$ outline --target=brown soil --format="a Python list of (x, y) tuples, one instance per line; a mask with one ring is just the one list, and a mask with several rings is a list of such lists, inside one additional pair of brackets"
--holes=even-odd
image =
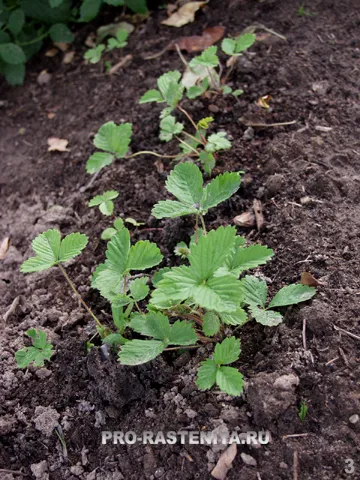
[[(348, 421), (360, 412), (360, 371), (359, 340), (334, 329), (334, 325), (359, 336), (360, 212), (359, 76), (360, 18), (356, 0), (315, 0), (310, 7), (318, 15), (299, 17), (296, 13), (300, 2), (235, 0), (224, 2), (214, 0), (196, 16), (197, 22), (176, 30), (160, 25), (165, 11), (155, 12), (132, 36), (124, 54), (133, 54), (133, 61), (116, 75), (104, 75), (100, 66), (83, 65), (83, 42), (93, 25), (78, 32), (75, 61), (64, 66), (59, 56), (50, 59), (41, 54), (31, 62), (25, 86), (13, 89), (1, 84), (1, 178), (0, 238), (11, 236), (11, 246), (0, 266), (0, 306), (4, 314), (18, 295), (20, 306), (1, 324), (0, 407), (0, 467), (32, 474), (29, 466), (44, 461), (44, 472), (37, 478), (64, 479), (205, 479), (220, 454), (205, 445), (157, 445), (100, 446), (101, 430), (163, 431), (213, 429), (220, 424), (239, 431), (270, 429), (272, 442), (259, 448), (239, 446), (237, 456), (227, 478), (246, 480), (304, 479), (319, 480), (360, 479), (360, 422)], [(145, 227), (164, 230), (134, 230), (133, 237), (157, 241), (165, 254), (191, 233), (191, 221), (156, 222), (150, 215), (152, 205), (164, 196), (164, 181), (171, 166), (165, 163), (165, 172), (159, 174), (152, 157), (142, 157), (110, 166), (83, 192), (90, 179), (83, 168), (92, 148), (91, 136), (106, 120), (134, 122), (133, 150), (165, 148), (171, 154), (172, 145), (159, 146), (157, 106), (139, 106), (136, 101), (145, 90), (154, 86), (158, 75), (183, 66), (175, 51), (148, 62), (141, 56), (158, 52), (176, 36), (200, 34), (206, 26), (223, 25), (230, 36), (255, 23), (263, 24), (286, 36), (287, 42), (271, 35), (261, 40), (242, 58), (230, 81), (246, 93), (237, 100), (229, 97), (196, 100), (186, 106), (197, 119), (215, 112), (216, 128), (224, 128), (233, 138), (233, 149), (222, 155), (217, 171), (240, 169), (247, 171), (241, 192), (209, 215), (210, 227), (230, 223), (234, 216), (250, 208), (255, 197), (263, 202), (267, 224), (262, 234), (239, 230), (253, 241), (258, 240), (277, 250), (275, 260), (263, 270), (273, 290), (298, 280), (302, 271), (309, 271), (323, 283), (314, 302), (285, 310), (285, 322), (277, 329), (248, 324), (240, 332), (242, 352), (238, 365), (249, 384), (245, 395), (235, 399), (215, 392), (199, 393), (194, 384), (197, 365), (206, 355), (205, 348), (178, 356), (170, 354), (139, 368), (122, 367), (112, 358), (102, 361), (96, 348), (86, 355), (84, 343), (94, 331), (94, 325), (77, 303), (57, 270), (26, 276), (19, 273), (19, 265), (30, 253), (30, 241), (40, 232), (55, 226), (65, 233), (80, 231), (90, 235), (90, 244), (80, 260), (72, 262), (67, 271), (101, 319), (107, 321), (108, 307), (89, 286), (89, 277), (95, 265), (103, 260), (105, 246), (98, 240), (108, 221), (86, 204), (93, 195), (110, 188), (120, 191), (117, 212), (145, 222)], [(30, 327), (45, 328), (56, 346), (56, 355), (46, 369), (21, 371), (15, 367), (14, 352), (26, 342), (24, 332)], [(67, 460), (55, 432), (48, 437), (34, 426), (39, 406), (52, 408), (47, 413), (58, 413), (68, 452)], [(47, 153), (47, 138), (53, 136), (69, 139), (70, 153)], [(276, 391), (274, 381), (291, 373), (300, 379), (296, 389)], [(248, 129), (243, 118), (269, 123), (297, 120), (292, 126)], [(255, 105), (258, 97), (271, 94), (271, 110), (265, 112)], [(310, 409), (304, 422), (300, 422), (296, 411), (303, 398)], [(50, 82), (39, 86), (36, 76), (46, 68), (52, 75)], [(247, 453), (257, 461), (257, 467), (244, 464), (240, 454)], [(346, 474), (346, 458), (354, 460), (354, 473)], [(307, 352), (303, 349), (302, 331), (306, 319)], [(57, 113), (53, 119), (46, 118), (49, 112)], [(14, 478), (1, 472), (1, 479)], [(300, 203), (308, 195), (309, 203)], [(98, 22), (109, 23), (109, 17)], [(298, 468), (293, 464), (298, 455)]]

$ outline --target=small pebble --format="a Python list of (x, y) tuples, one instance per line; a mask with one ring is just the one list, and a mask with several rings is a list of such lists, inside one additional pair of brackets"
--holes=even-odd
[(355, 424), (359, 421), (360, 418), (358, 414), (353, 414), (355, 415), (350, 416), (349, 421), (350, 423)]
[(245, 453), (241, 453), (241, 458), (246, 465), (252, 466), (256, 467), (257, 465), (257, 461), (251, 456)]

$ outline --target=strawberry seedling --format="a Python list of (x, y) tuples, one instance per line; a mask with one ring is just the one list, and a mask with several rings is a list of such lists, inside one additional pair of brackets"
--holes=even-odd
[(42, 367), (44, 366), (44, 361), (47, 360), (49, 361), (54, 351), (53, 351), (51, 343), (47, 341), (47, 337), (45, 332), (33, 329), (31, 329), (26, 331), (26, 334), (31, 338), (32, 342), (32, 346), (26, 347), (17, 351), (15, 354), (16, 361), (19, 368), (27, 368), (31, 363), (35, 366)]

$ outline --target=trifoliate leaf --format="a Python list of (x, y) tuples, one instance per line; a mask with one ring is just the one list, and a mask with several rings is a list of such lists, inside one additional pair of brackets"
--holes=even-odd
[(121, 364), (126, 365), (138, 365), (149, 362), (158, 356), (163, 351), (166, 346), (164, 342), (153, 340), (132, 340), (127, 342), (122, 347), (118, 357)]
[(53, 42), (64, 43), (69, 43), (73, 42), (74, 38), (74, 36), (70, 29), (68, 28), (66, 24), (62, 23), (58, 23), (56, 24), (51, 26), (49, 31), (50, 35), (51, 38)]
[(105, 49), (105, 44), (101, 44), (97, 46), (86, 51), (84, 55), (84, 59), (88, 61), (93, 64), (94, 64), (98, 63), (101, 59), (102, 55), (102, 53)]
[(218, 66), (219, 62), (219, 58), (216, 54), (217, 50), (217, 46), (210, 46), (202, 52), (199, 56), (195, 57), (190, 61), (189, 66), (191, 68), (196, 67), (194, 66), (201, 65), (207, 67), (214, 67)]
[(165, 99), (164, 99), (159, 91), (155, 89), (151, 89), (153, 90), (149, 90), (140, 98), (139, 103), (140, 104), (148, 103), (151, 102), (155, 102), (160, 103), (165, 102)]
[(118, 197), (119, 193), (113, 190), (109, 191), (105, 191), (102, 195), (98, 195), (92, 198), (89, 203), (89, 207), (99, 206), (99, 208), (100, 212), (107, 216), (108, 216), (112, 215), (114, 208), (114, 204), (112, 200)]
[(208, 152), (213, 153), (220, 150), (225, 150), (231, 148), (232, 144), (231, 143), (226, 137), (226, 133), (224, 132), (219, 132), (209, 136), (207, 139), (207, 143), (204, 149)]
[(227, 256), (230, 254), (235, 242), (236, 231), (235, 227), (228, 226), (226, 227), (219, 227), (218, 229), (210, 231), (207, 236), (203, 236), (199, 239), (198, 243), (191, 246), (191, 251), (189, 256), (189, 260), (196, 279), (201, 282), (208, 279), (224, 262)]
[(225, 266), (221, 269), (221, 274), (231, 274), (237, 277), (244, 271), (253, 268), (255, 268), (266, 263), (267, 261), (271, 259), (274, 253), (273, 250), (259, 244), (255, 244), (245, 248), (241, 247), (236, 247), (232, 252), (227, 258), (225, 262)]
[(293, 284), (282, 288), (275, 296), (271, 301), (267, 308), (271, 308), (295, 304), (306, 301), (313, 297), (316, 293), (316, 289), (305, 285), (297, 284)]
[(216, 206), (229, 198), (238, 190), (240, 186), (241, 178), (240, 174), (235, 172), (226, 172), (223, 174), (221, 174), (216, 177), (205, 187), (201, 204), (202, 209), (206, 211), (211, 208)]
[(145, 336), (153, 337), (155, 339), (164, 341), (165, 343), (169, 343), (169, 339), (171, 327), (168, 318), (160, 312), (150, 312), (145, 315), (137, 313), (133, 314), (131, 319), (130, 326), (133, 330)]
[(160, 133), (160, 139), (167, 142), (171, 140), (172, 140), (173, 136), (178, 134), (183, 130), (184, 126), (181, 122), (176, 122), (175, 116), (169, 115), (167, 116), (161, 120), (160, 125), (161, 132)]
[(137, 302), (142, 300), (148, 295), (149, 291), (149, 287), (147, 284), (148, 278), (146, 277), (141, 277), (131, 281), (129, 286), (130, 292), (135, 302), (136, 301)]
[(19, 368), (27, 368), (32, 362), (36, 366), (44, 367), (44, 360), (50, 360), (53, 353), (52, 344), (47, 342), (46, 332), (44, 332), (33, 329), (30, 329), (25, 333), (32, 338), (32, 346), (23, 348), (15, 353), (15, 357), (17, 364)]
[(220, 328), (220, 324), (219, 317), (213, 312), (208, 312), (204, 315), (203, 319), (203, 323), (202, 327), (203, 331), (206, 336), (211, 337), (215, 335), (219, 332)]
[(216, 379), (216, 375), (218, 368), (217, 364), (211, 359), (208, 359), (203, 362), (198, 370), (196, 384), (199, 390), (207, 390), (211, 388), (215, 383)]
[(199, 340), (192, 325), (186, 321), (177, 320), (171, 327), (169, 339), (169, 344), (174, 345), (192, 345), (194, 344)]
[(236, 46), (235, 40), (228, 38), (226, 39), (224, 39), (221, 44), (221, 48), (223, 52), (230, 56), (232, 56), (235, 54), (235, 50)]
[(95, 136), (93, 142), (96, 147), (102, 150), (115, 154), (117, 158), (121, 158), (125, 156), (128, 150), (131, 138), (132, 132), (132, 123), (125, 123), (118, 125), (111, 121), (101, 126), (98, 132)]
[(221, 312), (219, 315), (223, 323), (234, 326), (240, 326), (246, 323), (248, 319), (247, 318), (247, 313), (241, 308), (237, 308), (234, 312), (230, 313), (225, 313)]
[(131, 247), (128, 258), (126, 266), (127, 270), (142, 270), (153, 267), (158, 264), (162, 261), (163, 257), (159, 249), (155, 243), (150, 242), (148, 240), (144, 241), (140, 241)]
[(165, 218), (176, 218), (176, 217), (199, 213), (198, 209), (185, 205), (181, 202), (169, 200), (159, 201), (153, 208), (151, 213), (154, 217), (158, 219)]
[(267, 285), (265, 281), (261, 280), (254, 276), (245, 276), (240, 282), (242, 287), (243, 293), (243, 302), (249, 305), (254, 305), (264, 307), (266, 302), (267, 294)]
[(240, 340), (233, 336), (225, 339), (222, 342), (217, 344), (215, 348), (214, 355), (214, 361), (219, 365), (224, 365), (229, 364), (235, 362), (239, 358), (240, 354)]
[(90, 174), (93, 174), (99, 171), (104, 167), (109, 165), (115, 160), (115, 156), (114, 155), (110, 153), (100, 152), (96, 152), (90, 156), (86, 164), (86, 172)]
[(88, 242), (88, 238), (86, 235), (78, 233), (71, 233), (64, 238), (61, 242), (58, 262), (65, 262), (75, 257), (81, 253), (81, 252), (86, 246)]
[(196, 208), (196, 204), (200, 203), (203, 195), (203, 178), (200, 170), (194, 163), (188, 162), (177, 164), (166, 180), (166, 189), (176, 197), (181, 202), (186, 205)]
[(281, 314), (277, 312), (270, 310), (266, 310), (259, 308), (255, 305), (251, 305), (250, 307), (250, 311), (252, 315), (258, 323), (259, 323), (266, 326), (276, 326), (282, 323), (283, 318)]
[(228, 395), (237, 396), (241, 394), (243, 390), (243, 376), (236, 368), (230, 367), (221, 367), (217, 369), (216, 376), (216, 383), (220, 389), (228, 394)]

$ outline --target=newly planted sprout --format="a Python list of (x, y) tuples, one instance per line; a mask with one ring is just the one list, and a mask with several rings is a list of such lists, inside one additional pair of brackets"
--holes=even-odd
[(113, 200), (117, 198), (119, 194), (118, 192), (111, 190), (112, 191), (107, 191), (102, 194), (103, 195), (98, 195), (92, 198), (89, 203), (89, 207), (91, 207), (98, 206), (101, 213), (106, 216), (110, 216), (113, 214), (114, 208), (114, 204)]
[(33, 363), (34, 366), (43, 367), (45, 360), (49, 361), (51, 357), (54, 352), (51, 343), (47, 341), (47, 336), (45, 332), (32, 329), (30, 329), (25, 332), (32, 339), (32, 345), (19, 350), (15, 353), (15, 357), (17, 364), (19, 368), (26, 368)]
[(128, 31), (122, 28), (120, 28), (115, 32), (115, 36), (108, 39), (107, 44), (101, 43), (94, 47), (86, 51), (84, 55), (84, 59), (93, 64), (100, 62), (103, 54), (117, 48), (122, 48), (126, 46), (129, 33)]

